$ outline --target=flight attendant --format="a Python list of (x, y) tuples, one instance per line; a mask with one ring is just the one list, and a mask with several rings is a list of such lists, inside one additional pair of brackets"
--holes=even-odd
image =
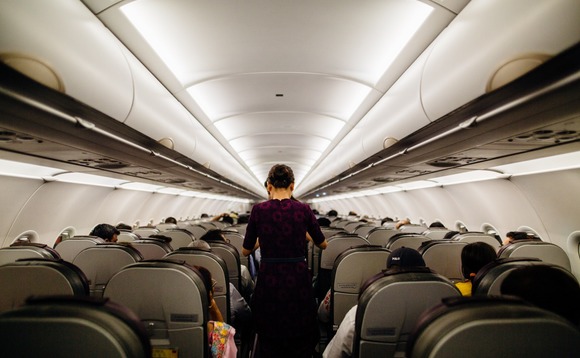
[(259, 245), (262, 257), (251, 306), (258, 339), (258, 353), (260, 358), (275, 357), (310, 357), (318, 340), (318, 327), (316, 321), (316, 307), (310, 274), (306, 260), (306, 247), (305, 242), (307, 232), (319, 248), (324, 249), (327, 244), (318, 224), (315, 216), (309, 206), (291, 199), (294, 186), (294, 177), (292, 169), (285, 165), (277, 164), (271, 168), (267, 181), (269, 200), (258, 204), (253, 207), (246, 230), (243, 246), (243, 254), (248, 257)]

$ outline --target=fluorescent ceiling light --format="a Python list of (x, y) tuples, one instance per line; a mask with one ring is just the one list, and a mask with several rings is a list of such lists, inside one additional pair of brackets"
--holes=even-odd
[(125, 183), (119, 186), (119, 187), (124, 189), (141, 191), (152, 192), (156, 192), (162, 188), (163, 188), (163, 186), (144, 183), (134, 182), (128, 182), (130, 183)]
[(109, 187), (116, 187), (128, 181), (122, 180), (90, 174), (80, 173), (67, 172), (67, 173), (58, 174), (52, 177), (57, 181), (62, 182), (81, 184)]
[(175, 188), (169, 187), (165, 187), (165, 188), (160, 189), (156, 192), (158, 193), (167, 194), (177, 195), (185, 191), (184, 189)]
[(4, 175), (8, 176), (28, 178), (41, 179), (47, 177), (51, 177), (59, 173), (63, 173), (67, 171), (60, 169), (30, 164), (23, 163), (0, 159), (0, 175)]
[(558, 155), (521, 162), (493, 167), (492, 170), (496, 170), (500, 172), (514, 176), (517, 176), (549, 172), (570, 169), (580, 168), (580, 151)]

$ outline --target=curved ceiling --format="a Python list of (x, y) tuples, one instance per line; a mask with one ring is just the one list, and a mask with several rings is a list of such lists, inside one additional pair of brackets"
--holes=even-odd
[[(430, 1), (381, 0), (360, 2), (352, 1), (286, 1), (258, 0), (238, 2), (187, 0), (159, 0), (109, 1), (108, 7), (101, 1), (83, 1), (125, 45), (193, 115), (260, 185), (266, 179), (269, 168), (276, 163), (286, 163), (294, 169), (297, 185), (315, 171), (322, 158), (336, 147), (346, 135), (454, 17), (454, 12)], [(455, 1), (455, 6), (461, 8), (468, 1)]]

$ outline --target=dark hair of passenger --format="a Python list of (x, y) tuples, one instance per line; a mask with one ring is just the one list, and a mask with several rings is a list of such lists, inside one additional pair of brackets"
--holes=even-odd
[(204, 284), (208, 298), (208, 302), (211, 302), (213, 286), (212, 283), (212, 279), (210, 271), (206, 268), (202, 266), (198, 266), (197, 265), (193, 266), (195, 268), (200, 272), (202, 280)]
[(133, 228), (129, 225), (122, 223), (120, 223), (116, 225), (116, 227), (118, 230), (131, 231), (132, 229)]
[(120, 234), (119, 230), (113, 226), (109, 224), (102, 223), (95, 226), (89, 235), (99, 237), (107, 241), (111, 241), (112, 240), (114, 235), (116, 235)]
[(445, 227), (441, 222), (437, 221), (434, 222), (429, 225), (429, 228), (445, 228)]
[(247, 224), (249, 220), (249, 215), (245, 214), (241, 214), (238, 218), (237, 224)]
[(277, 188), (289, 188), (290, 184), (294, 183), (294, 175), (292, 170), (289, 166), (282, 164), (275, 164), (270, 170), (268, 174), (268, 183)]
[(386, 217), (381, 220), (381, 225), (382, 225), (386, 222), (391, 222), (395, 221), (393, 219), (389, 217)]
[(331, 210), (329, 210), (327, 214), (327, 216), (332, 217), (337, 217), (338, 215), (337, 211), (333, 209)]
[(328, 218), (324, 217), (321, 217), (317, 219), (317, 221), (320, 227), (329, 227), (331, 223), (331, 222)]
[(162, 240), (167, 243), (170, 243), (172, 240), (172, 238), (161, 234), (153, 234), (148, 236), (148, 238), (150, 238)]
[(518, 268), (510, 272), (501, 284), (500, 290), (502, 295), (509, 295), (516, 296), (543, 309), (551, 311), (567, 319), (577, 326), (580, 325), (580, 287), (576, 279), (561, 269), (554, 267), (542, 265), (533, 265)]
[(168, 217), (165, 219), (165, 223), (177, 224), (177, 220), (173, 217)]
[(235, 224), (234, 223), (234, 221), (233, 217), (232, 217), (228, 215), (224, 215), (220, 220), (220, 221), (228, 223), (231, 225)]
[(447, 232), (444, 236), (443, 239), (451, 239), (456, 235), (460, 233), (459, 231), (451, 231)]
[(461, 252), (462, 275), (467, 279), (472, 280), (480, 269), (497, 258), (496, 250), (489, 244), (482, 242), (475, 242), (466, 245)]
[(210, 230), (209, 230), (202, 236), (199, 239), (207, 242), (212, 241), (226, 242), (222, 235), (222, 231), (218, 229), (212, 229)]
[(507, 237), (512, 239), (513, 241), (518, 240), (527, 240), (533, 238), (525, 232), (515, 231), (511, 231), (506, 234)]
[(202, 213), (200, 217), (201, 218), (206, 218), (210, 216), (206, 213)]

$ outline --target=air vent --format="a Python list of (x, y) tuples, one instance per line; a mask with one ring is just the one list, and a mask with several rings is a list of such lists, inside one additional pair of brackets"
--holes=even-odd
[(487, 160), (489, 158), (479, 157), (464, 157), (451, 156), (447, 157), (443, 157), (427, 163), (429, 165), (436, 167), (442, 168), (446, 168), (465, 165)]
[(373, 178), (373, 181), (380, 183), (387, 183), (392, 182), (397, 180), (397, 178), (389, 177), (376, 177), (378, 178)]
[(0, 130), (0, 143), (11, 144), (16, 144), (29, 143), (33, 142), (42, 143), (44, 140), (27, 135), (5, 130)]
[(403, 169), (405, 170), (400, 170), (395, 173), (395, 174), (405, 176), (410, 176), (425, 175), (431, 173), (431, 171), (422, 170), (408, 169)]
[(527, 143), (542, 142), (542, 143), (549, 142), (557, 144), (562, 142), (575, 140), (580, 137), (580, 133), (575, 130), (560, 130), (542, 129), (512, 137), (507, 140), (509, 142), (523, 142)]
[(168, 184), (182, 184), (186, 182), (186, 180), (184, 179), (176, 178), (174, 179), (165, 179), (161, 181)]

